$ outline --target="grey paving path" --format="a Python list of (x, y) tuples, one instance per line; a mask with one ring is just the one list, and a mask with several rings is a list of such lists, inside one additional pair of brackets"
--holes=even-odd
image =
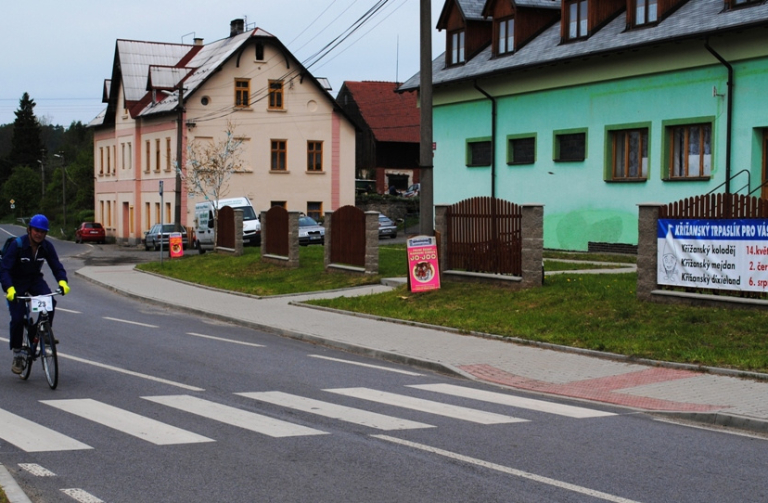
[[(489, 338), (470, 336), (427, 326), (416, 326), (297, 305), (301, 300), (342, 295), (339, 291), (272, 298), (256, 298), (196, 286), (137, 271), (132, 265), (83, 267), (76, 274), (102, 286), (145, 301), (217, 318), (281, 335), (307, 340), (362, 353), (461, 374), (467, 377), (525, 390), (617, 405), (648, 411), (676, 414), (696, 420), (768, 433), (768, 380), (750, 379), (697, 372), (685, 369), (618, 361), (575, 352), (522, 345)], [(343, 295), (363, 295), (383, 291), (391, 287), (379, 285), (344, 290)]]

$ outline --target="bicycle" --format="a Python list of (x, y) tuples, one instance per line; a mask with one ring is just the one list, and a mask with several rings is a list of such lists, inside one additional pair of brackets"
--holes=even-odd
[[(46, 379), (51, 389), (56, 389), (58, 382), (58, 363), (56, 345), (58, 341), (55, 339), (50, 322), (49, 312), (53, 310), (53, 304), (52, 297), (62, 294), (60, 290), (52, 293), (36, 296), (18, 296), (17, 299), (25, 301), (27, 305), (25, 317), (25, 326), (22, 345), (22, 351), (26, 351), (24, 367), (20, 375), (21, 379), (27, 380), (30, 374), (32, 365), (38, 358), (42, 358), (42, 364)], [(38, 313), (37, 320), (32, 320), (34, 313)], [(34, 334), (30, 333), (33, 328), (35, 330)]]

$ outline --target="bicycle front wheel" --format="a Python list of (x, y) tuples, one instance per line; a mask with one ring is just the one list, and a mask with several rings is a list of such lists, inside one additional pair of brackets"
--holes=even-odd
[(56, 389), (58, 382), (58, 370), (57, 353), (54, 335), (50, 323), (46, 322), (39, 326), (38, 334), (40, 346), (40, 356), (42, 360), (42, 364), (46, 379), (51, 389)]
[(36, 348), (32, 346), (31, 342), (29, 340), (27, 328), (25, 328), (24, 331), (22, 348), (26, 349), (25, 365), (20, 375), (21, 379), (27, 380), (29, 376), (31, 371), (31, 367), (34, 360), (34, 353)]

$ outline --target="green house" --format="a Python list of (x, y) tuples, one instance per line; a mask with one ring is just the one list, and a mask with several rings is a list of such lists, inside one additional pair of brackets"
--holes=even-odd
[[(494, 196), (518, 203), (544, 203), (544, 245), (548, 248), (574, 250), (609, 249), (637, 245), (637, 203), (670, 202), (709, 192), (733, 192), (768, 198), (768, 5), (761, 0), (446, 0), (436, 28), (446, 33), (445, 52), (433, 61), (434, 203), (447, 205), (475, 196)], [(400, 92), (419, 90), (418, 74), (402, 85)]]

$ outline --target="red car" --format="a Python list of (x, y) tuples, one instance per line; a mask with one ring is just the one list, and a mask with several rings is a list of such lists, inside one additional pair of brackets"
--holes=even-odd
[(101, 243), (105, 243), (105, 230), (100, 223), (90, 222), (82, 222), (76, 231), (75, 241), (78, 243), (89, 241)]

